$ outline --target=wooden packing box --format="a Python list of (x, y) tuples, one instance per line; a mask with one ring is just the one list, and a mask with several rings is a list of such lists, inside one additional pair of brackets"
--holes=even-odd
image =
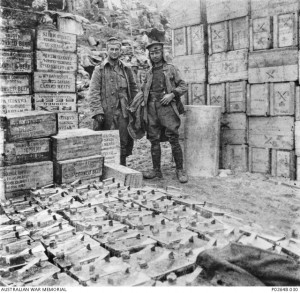
[(103, 179), (114, 177), (118, 182), (120, 182), (126, 186), (129, 186), (133, 188), (137, 188), (142, 187), (143, 177), (142, 173), (127, 167), (121, 165), (113, 164), (104, 164)]
[(32, 51), (33, 49), (33, 31), (31, 30), (17, 29), (11, 29), (7, 28), (6, 30), (1, 30), (0, 33), (0, 47), (1, 51), (3, 49), (8, 50), (6, 49), (21, 51)]
[(290, 178), (288, 179), (294, 180), (295, 178), (295, 152), (293, 151), (279, 150), (272, 149), (272, 157), (271, 172), (272, 176)]
[(32, 101), (31, 103), (32, 97), (29, 95), (22, 95), (20, 96), (6, 96), (0, 97), (0, 106), (1, 104), (0, 111), (0, 115), (4, 115), (21, 112), (27, 112), (32, 110)]
[(261, 148), (270, 148), (277, 149), (294, 150), (294, 117), (284, 116), (282, 117), (249, 117), (249, 134), (248, 132), (249, 140), (249, 146)]
[(60, 32), (78, 35), (84, 35), (84, 31), (83, 28), (82, 23), (75, 20), (71, 18), (62, 17), (58, 17), (57, 20), (57, 27)]
[(247, 115), (250, 116), (269, 116), (270, 112), (270, 83), (266, 83), (262, 84), (248, 84), (247, 87)]
[(10, 142), (12, 143), (4, 142), (3, 145), (0, 141), (0, 147), (2, 144), (3, 148), (4, 149), (0, 148), (0, 166), (6, 166), (19, 164), (36, 162), (43, 161), (51, 161), (51, 153), (50, 138), (42, 138), (38, 139), (25, 140), (18, 142)]
[(31, 79), (30, 75), (20, 75), (10, 74), (6, 74), (4, 75), (0, 75), (0, 96), (3, 95), (19, 95), (17, 94), (27, 95), (31, 93)]
[(249, 171), (255, 173), (271, 174), (271, 149), (265, 148), (263, 148), (249, 147)]
[(225, 89), (226, 85), (225, 83), (222, 83), (218, 84), (209, 84), (207, 87), (207, 104), (209, 105), (216, 106), (220, 106), (221, 108), (221, 113), (225, 113), (226, 111), (226, 105), (225, 107), (226, 101), (226, 91)]
[(213, 54), (228, 51), (230, 46), (229, 36), (228, 21), (223, 21), (225, 22), (221, 22), (208, 25), (208, 29), (209, 47), (209, 55)]
[(219, 1), (213, 0), (207, 0), (206, 2), (207, 16), (207, 22), (210, 23), (214, 23), (246, 16), (250, 14), (250, 9), (249, 0), (223, 0)]
[(43, 186), (48, 185), (53, 183), (53, 163), (50, 161), (43, 161), (45, 162), (27, 163), (22, 165), (8, 166), (0, 168), (0, 176), (3, 180), (2, 190), (0, 190), (0, 194), (3, 194), (7, 196), (10, 192), (21, 191), (23, 192), (30, 189)]
[(246, 145), (223, 145), (221, 152), (222, 154), (222, 167), (225, 169), (229, 169), (243, 172), (247, 172), (248, 170), (248, 146)]
[(172, 48), (174, 58), (176, 56), (188, 55), (187, 54), (187, 41), (186, 28), (184, 27), (182, 28), (180, 28), (172, 30)]
[(98, 156), (93, 156), (62, 161), (58, 161), (54, 162), (54, 181), (59, 184), (66, 183), (70, 183), (78, 179), (89, 179), (98, 177), (98, 178), (102, 176), (103, 172), (104, 160), (104, 156), (96, 155)]
[(187, 35), (188, 53), (189, 55), (200, 54), (205, 54), (207, 51), (207, 37), (206, 26), (205, 24), (201, 24), (199, 25), (195, 25), (187, 27)]
[(100, 131), (100, 132), (102, 136), (101, 155), (104, 156), (106, 165), (107, 164), (111, 164), (112, 163), (116, 164), (120, 164), (120, 142), (119, 131), (117, 130), (111, 130), (107, 131)]
[(226, 114), (222, 115), (221, 120), (221, 140), (223, 144), (246, 144), (247, 142), (247, 131), (248, 125), (247, 118), (245, 113), (235, 113), (231, 114)]
[(77, 69), (77, 55), (74, 53), (55, 52), (47, 51), (36, 51), (35, 65), (37, 71), (63, 72), (75, 72)]
[(242, 50), (232, 51), (214, 54), (208, 57), (208, 83), (219, 83), (229, 81), (243, 80), (248, 79), (248, 51), (245, 49)]
[(86, 128), (76, 129), (64, 131), (59, 132), (56, 136), (52, 136), (51, 141), (52, 139), (53, 160), (58, 161), (73, 159), (91, 156), (97, 155), (101, 155), (102, 137), (101, 132), (91, 130)]
[(75, 74), (73, 73), (65, 73), (39, 72), (34, 72), (34, 91), (37, 92), (55, 92), (53, 93), (62, 92), (75, 92)]
[(31, 73), (33, 70), (33, 53), (29, 52), (9, 51), (0, 51), (0, 63), (1, 61), (0, 73)]
[(295, 154), (296, 156), (300, 156), (300, 121), (295, 121)]
[(73, 53), (76, 52), (76, 35), (72, 34), (63, 33), (58, 31), (52, 30), (37, 30), (36, 43), (36, 49), (41, 50), (49, 50), (60, 51), (69, 52)]
[(62, 112), (57, 114), (58, 129), (59, 133), (61, 131), (67, 130), (78, 129), (79, 125), (79, 120), (78, 113), (76, 112)]
[(193, 105), (206, 105), (206, 91), (207, 93), (206, 87), (206, 83), (193, 83), (188, 85), (188, 104)]
[(263, 17), (267, 16), (271, 16), (279, 14), (290, 13), (294, 12), (299, 11), (300, 8), (300, 4), (298, 0), (280, 0), (282, 1), (266, 0), (263, 1), (259, 0), (250, 0), (251, 9), (251, 18)]
[(272, 33), (273, 27), (272, 18), (267, 16), (268, 17), (261, 17), (253, 19), (250, 20), (250, 51), (262, 50), (269, 49), (272, 47), (273, 41), (273, 37)]
[(287, 48), (283, 49), (279, 49), (269, 50), (254, 52), (249, 52), (249, 77), (248, 79), (249, 83), (281, 82), (288, 81), (296, 81), (298, 78), (298, 50), (291, 48)]
[(201, 83), (206, 81), (206, 58), (205, 54), (196, 54), (194, 55), (182, 56), (174, 57), (173, 60), (173, 64), (178, 67), (182, 75), (184, 81), (188, 83)]
[(47, 110), (53, 112), (72, 112), (77, 110), (76, 103), (76, 94), (74, 93), (36, 93), (34, 96), (34, 100), (35, 110)]
[(246, 112), (246, 81), (238, 81), (234, 82), (228, 82), (226, 85), (226, 108), (228, 113), (242, 112)]
[(29, 111), (25, 112), (10, 114), (6, 116), (6, 131), (5, 135), (8, 142), (17, 141), (27, 139), (46, 137), (57, 134), (57, 127), (56, 114), (51, 112), (43, 111)]

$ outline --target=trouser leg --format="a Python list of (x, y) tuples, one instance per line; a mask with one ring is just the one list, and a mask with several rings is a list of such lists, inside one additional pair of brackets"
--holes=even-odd
[(160, 170), (161, 168), (161, 151), (160, 142), (158, 141), (153, 141), (155, 142), (151, 142), (151, 153), (153, 168), (155, 170)]
[(183, 168), (183, 154), (181, 146), (180, 146), (178, 138), (174, 137), (170, 137), (169, 140), (171, 147), (172, 151), (172, 155), (173, 155), (177, 171), (178, 170), (182, 170)]

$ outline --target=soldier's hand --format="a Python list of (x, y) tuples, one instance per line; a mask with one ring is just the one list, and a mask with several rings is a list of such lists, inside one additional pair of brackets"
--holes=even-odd
[(160, 100), (162, 101), (160, 101), (162, 105), (167, 105), (173, 100), (174, 96), (174, 95), (175, 94), (172, 93), (164, 95), (164, 97)]
[(93, 119), (94, 119), (100, 123), (104, 121), (104, 114), (98, 114), (94, 116)]

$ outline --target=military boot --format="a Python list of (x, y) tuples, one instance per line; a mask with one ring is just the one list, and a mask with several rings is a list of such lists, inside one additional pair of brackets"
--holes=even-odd
[(176, 140), (171, 142), (172, 153), (173, 155), (176, 167), (176, 174), (178, 179), (180, 183), (184, 183), (188, 182), (188, 177), (184, 169), (183, 168), (183, 155), (181, 147), (178, 141), (177, 142)]
[(149, 179), (160, 178), (160, 180), (163, 176), (162, 177), (161, 166), (161, 150), (159, 142), (158, 144), (152, 144), (151, 147), (151, 152), (153, 167), (153, 169), (145, 172), (143, 172), (143, 175), (144, 179)]

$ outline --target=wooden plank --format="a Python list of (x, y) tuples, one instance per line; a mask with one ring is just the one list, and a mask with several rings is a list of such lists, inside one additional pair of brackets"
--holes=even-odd
[(61, 73), (41, 72), (34, 72), (34, 88), (35, 92), (56, 92), (54, 93), (61, 92), (75, 92), (75, 74), (73, 73)]
[(7, 115), (7, 125), (6, 140), (10, 142), (13, 141), (17, 141), (27, 139), (45, 137), (57, 134), (56, 119), (56, 114), (54, 113), (43, 111), (30, 111), (28, 112), (19, 113), (11, 114)]
[(250, 51), (262, 50), (266, 49), (270, 49), (272, 45), (272, 39), (273, 41), (272, 34), (272, 18), (270, 17), (265, 17), (261, 18), (251, 19), (251, 35), (250, 42), (252, 42), (251, 49)]
[(252, 172), (256, 173), (270, 174), (271, 172), (271, 150), (267, 148), (263, 148), (249, 147), (249, 171)]
[(296, 156), (300, 156), (300, 121), (295, 121), (295, 154)]
[(243, 172), (247, 172), (248, 170), (248, 146), (246, 145), (225, 145), (222, 149), (222, 165), (224, 169), (229, 169)]
[(53, 50), (57, 51), (74, 52), (76, 51), (76, 35), (64, 33), (52, 30), (37, 30), (37, 41), (36, 48), (42, 50)]
[(18, 51), (32, 51), (33, 49), (33, 34), (32, 30), (16, 29), (8, 29), (4, 30), (0, 30), (0, 50), (4, 49), (4, 50), (8, 49)]
[(181, 56), (175, 57), (173, 60), (173, 64), (178, 67), (181, 73), (183, 79), (188, 83), (201, 83), (206, 81), (206, 71), (205, 60), (206, 56), (203, 54), (194, 54), (196, 55)]
[(36, 93), (34, 96), (34, 100), (35, 110), (46, 110), (54, 112), (70, 112), (75, 111), (77, 110), (76, 101), (76, 94), (68, 93), (64, 94), (58, 93)]
[(60, 52), (42, 51), (36, 51), (36, 70), (39, 71), (69, 72), (73, 72), (77, 71), (77, 56), (76, 54)]
[(207, 177), (217, 176), (219, 164), (219, 151), (220, 121), (221, 111), (220, 107), (210, 106), (192, 106), (188, 105), (186, 107), (185, 136), (185, 157), (187, 172), (189, 176), (209, 176)]
[(289, 82), (287, 83), (273, 83), (271, 84), (270, 93), (270, 112), (271, 116), (295, 115), (295, 83), (293, 82)]
[(33, 70), (33, 58), (32, 53), (28, 52), (6, 51), (0, 51), (0, 73), (31, 73)]
[(116, 164), (104, 164), (103, 180), (104, 179), (110, 178), (114, 178), (118, 181), (116, 182), (121, 182), (125, 186), (129, 186), (133, 188), (138, 188), (142, 187), (143, 177), (142, 173), (124, 166)]
[(79, 125), (79, 121), (78, 114), (77, 112), (62, 112), (57, 114), (58, 130), (58, 131), (62, 131), (69, 130), (78, 129)]
[(210, 39), (209, 41), (210, 47), (209, 53), (212, 54), (223, 52), (225, 52), (229, 50), (229, 36), (228, 21), (223, 21), (225, 22), (221, 22), (208, 25), (208, 27)]
[(194, 84), (190, 84), (189, 95), (189, 103), (187, 104), (194, 105), (206, 105), (206, 84), (204, 83), (192, 83)]
[(296, 179), (295, 178), (295, 151), (275, 150), (273, 148), (272, 153), (272, 163), (271, 168), (272, 172), (272, 176), (289, 178), (292, 180)]
[(269, 82), (264, 84), (248, 84), (247, 97), (247, 114), (250, 116), (268, 116), (270, 113), (270, 86)]
[(113, 163), (116, 164), (120, 164), (120, 142), (119, 131), (117, 130), (111, 130), (107, 131), (102, 131), (100, 132), (102, 136), (101, 154), (105, 157), (105, 163), (109, 164)]
[(221, 120), (221, 140), (223, 144), (246, 144), (247, 142), (247, 118), (245, 113), (235, 113), (231, 114), (226, 114), (222, 115)]
[(232, 81), (248, 79), (248, 53), (246, 49), (240, 50), (223, 53), (219, 53), (209, 56), (208, 63), (208, 79), (209, 83), (218, 83), (228, 81)]
[(210, 23), (214, 23), (218, 22), (237, 18), (249, 15), (250, 12), (249, 7), (249, 1), (247, 0), (223, 0), (219, 1), (213, 0), (207, 0), (206, 2), (207, 16), (207, 22)]
[(188, 50), (188, 54), (192, 55), (195, 54), (202, 54), (206, 53), (206, 37), (207, 37), (205, 33), (206, 31), (206, 26), (202, 24), (201, 25), (197, 25), (191, 26), (187, 28), (187, 36)]
[(0, 115), (5, 115), (13, 113), (24, 112), (31, 111), (32, 109), (31, 96), (29, 95), (24, 95), (22, 96), (6, 96), (0, 97)]
[(285, 48), (287, 49), (278, 49), (256, 52), (249, 53), (249, 83), (279, 82), (288, 81), (294, 81), (298, 79), (298, 53), (297, 49)]
[(290, 150), (294, 150), (294, 117), (285, 116), (281, 117), (249, 117), (249, 146), (265, 148), (283, 149)]
[(3, 194), (20, 190), (24, 191), (29, 189), (38, 187), (39, 186), (43, 186), (48, 185), (53, 183), (53, 163), (49, 161), (44, 161), (46, 162), (29, 163), (21, 165), (10, 166), (2, 167), (0, 169), (0, 175), (4, 182), (2, 192), (0, 189), (0, 194)]
[(296, 88), (295, 99), (295, 120), (298, 121), (300, 120), (300, 87), (297, 86)]
[(78, 158), (82, 157), (86, 157), (101, 154), (102, 136), (101, 132), (92, 130), (85, 128), (78, 129), (63, 131), (59, 132), (56, 136), (52, 136), (53, 160), (59, 161)]
[(246, 112), (246, 81), (238, 81), (236, 82), (230, 82), (226, 84), (226, 98), (227, 112), (229, 113), (242, 112)]
[(186, 28), (184, 27), (185, 28), (181, 28), (173, 30), (173, 34), (174, 52), (174, 56), (188, 55), (187, 54), (187, 41), (186, 32)]
[(249, 18), (248, 16), (246, 17), (239, 18), (232, 20), (230, 20), (229, 28), (231, 32), (230, 50), (234, 50), (247, 49), (249, 48)]
[(226, 96), (225, 83), (220, 83), (222, 84), (212, 84), (208, 85), (208, 105), (219, 106), (221, 107), (221, 113), (225, 113), (226, 111), (226, 106), (225, 108), (226, 100)]
[(84, 34), (84, 30), (82, 24), (82, 23), (70, 18), (60, 17), (58, 17), (57, 20), (57, 27), (60, 32), (78, 35), (82, 35)]
[(17, 142), (8, 143), (4, 142), (3, 148), (3, 152), (0, 152), (0, 166), (5, 166), (43, 161), (50, 161), (51, 157), (50, 138), (43, 138), (39, 139), (35, 139)]
[(0, 75), (0, 95), (16, 95), (20, 94), (23, 95), (27, 95), (31, 93), (31, 79), (30, 75), (23, 75), (7, 74), (5, 75)]
[(270, 16), (298, 11), (299, 11), (300, 7), (299, 5), (299, 1), (295, 0), (263, 0), (265, 1), (257, 0), (251, 0), (251, 18)]
[(54, 181), (59, 184), (72, 182), (78, 179), (89, 179), (98, 177), (102, 176), (103, 169), (104, 163), (104, 156), (93, 156), (68, 160), (54, 162)]

